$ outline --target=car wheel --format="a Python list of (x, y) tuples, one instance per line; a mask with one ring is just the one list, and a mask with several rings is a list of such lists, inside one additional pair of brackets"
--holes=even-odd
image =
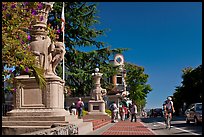
[(190, 123), (190, 119), (189, 121), (187, 117), (186, 118), (186, 123), (190, 124), (188, 123)]

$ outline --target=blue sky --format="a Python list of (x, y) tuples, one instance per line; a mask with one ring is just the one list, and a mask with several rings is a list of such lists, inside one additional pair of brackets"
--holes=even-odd
[(146, 108), (150, 108), (161, 107), (163, 102), (168, 95), (173, 95), (176, 86), (180, 86), (182, 79), (181, 77), (182, 73), (182, 69), (186, 67), (196, 67), (202, 63), (202, 12), (202, 2), (99, 2), (97, 7), (100, 24), (96, 28), (108, 28), (111, 30), (104, 36), (100, 37), (101, 40), (107, 43), (112, 48), (130, 48), (130, 50), (124, 52), (125, 61), (130, 62), (145, 68), (145, 73), (149, 75), (148, 84), (150, 84), (153, 89), (148, 95)]

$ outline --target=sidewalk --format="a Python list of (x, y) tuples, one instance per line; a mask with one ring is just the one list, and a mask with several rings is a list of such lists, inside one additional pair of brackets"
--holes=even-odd
[(116, 123), (110, 123), (105, 126), (102, 127), (88, 134), (89, 135), (156, 135), (152, 130), (147, 127), (141, 122), (139, 118), (138, 117), (137, 122), (131, 122), (128, 120), (124, 121), (120, 121)]

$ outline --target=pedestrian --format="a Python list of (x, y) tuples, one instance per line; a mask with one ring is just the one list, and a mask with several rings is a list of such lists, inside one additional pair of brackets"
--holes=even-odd
[(121, 108), (121, 120), (124, 121), (125, 120), (126, 108), (124, 104), (123, 104)]
[(122, 105), (119, 105), (119, 117), (122, 121)]
[(118, 109), (116, 104), (115, 101), (110, 105), (109, 109), (110, 107), (111, 113), (111, 122), (114, 123), (118, 122), (117, 119), (117, 117)]
[(129, 119), (128, 118), (128, 109), (126, 105), (124, 106), (125, 114), (125, 120)]
[(131, 105), (133, 104), (129, 103), (128, 104), (128, 109), (127, 107), (128, 110), (127, 119), (129, 119), (131, 115), (130, 109), (131, 111)]
[(119, 108), (119, 112), (120, 118), (121, 121), (123, 116), (121, 115), (123, 115), (123, 111), (124, 111), (122, 107), (122, 104)]
[(78, 114), (78, 118), (81, 119), (82, 117), (82, 112), (84, 105), (84, 104), (81, 98), (79, 98), (76, 105), (77, 110)]
[(133, 118), (136, 123), (137, 121), (137, 117), (136, 119), (137, 111), (137, 107), (135, 101), (132, 105), (131, 110), (131, 122), (133, 122)]
[(145, 110), (143, 108), (142, 113), (142, 117), (146, 118), (145, 117)]
[(75, 103), (72, 103), (72, 104), (69, 109), (70, 111), (70, 115), (73, 115), (71, 114), (76, 115), (77, 113), (77, 111)]

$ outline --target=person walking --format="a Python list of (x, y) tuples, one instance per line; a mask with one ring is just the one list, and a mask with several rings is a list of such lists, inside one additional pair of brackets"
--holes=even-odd
[(131, 107), (131, 111), (130, 109), (131, 113), (131, 122), (133, 122), (133, 118), (136, 123), (137, 121), (136, 117), (137, 111), (137, 107), (135, 102), (134, 102)]
[(124, 106), (125, 114), (125, 120), (129, 119), (128, 118), (128, 109), (126, 105)]
[(125, 119), (125, 114), (126, 110), (125, 112), (126, 109), (124, 103), (121, 108), (121, 120), (124, 121)]
[(78, 114), (78, 118), (81, 119), (82, 117), (82, 112), (84, 105), (84, 104), (81, 98), (79, 98), (76, 105), (77, 110)]
[(111, 122), (114, 123), (118, 122), (117, 119), (117, 117), (118, 109), (116, 104), (115, 101), (110, 105), (111, 115)]
[(75, 115), (77, 114), (77, 111), (75, 103), (72, 103), (72, 104), (69, 109), (70, 113), (71, 116), (72, 114)]
[(132, 104), (130, 103), (128, 103), (128, 109), (127, 107), (128, 111), (127, 119), (130, 119), (131, 115), (131, 110), (130, 112)]

